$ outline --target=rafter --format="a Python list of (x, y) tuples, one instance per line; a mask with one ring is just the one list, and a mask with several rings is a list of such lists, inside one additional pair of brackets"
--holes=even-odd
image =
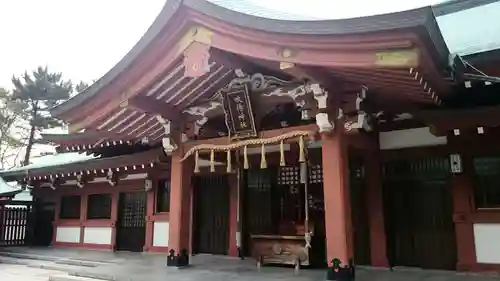
[(168, 104), (164, 103), (145, 97), (140, 96), (136, 96), (136, 97), (129, 99), (126, 101), (122, 102), (121, 107), (126, 107), (140, 112), (147, 113), (153, 115), (159, 115), (164, 118), (170, 120), (177, 120), (181, 118), (181, 113), (179, 110)]

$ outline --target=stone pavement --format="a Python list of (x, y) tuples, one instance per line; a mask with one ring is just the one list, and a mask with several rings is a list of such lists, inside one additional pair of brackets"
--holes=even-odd
[[(0, 249), (0, 262), (25, 264), (26, 274), (38, 274), (34, 280), (46, 280), (59, 281), (82, 280), (149, 281), (193, 281), (197, 280), (210, 281), (240, 280), (245, 281), (255, 280), (270, 281), (288, 280), (293, 281), (312, 281), (325, 280), (325, 270), (302, 269), (299, 275), (295, 275), (292, 268), (270, 267), (263, 267), (260, 272), (256, 269), (254, 261), (250, 259), (242, 261), (231, 257), (204, 255), (198, 255), (192, 258), (192, 266), (185, 269), (165, 268), (166, 255), (125, 253), (116, 253), (100, 251), (65, 249), (8, 248), (10, 249)], [(402, 269), (391, 272), (385, 269), (378, 269), (360, 268), (357, 272), (357, 281), (467, 281), (496, 281), (500, 280), (499, 276), (481, 276), (476, 274), (410, 269)], [(36, 272), (32, 267), (55, 269), (58, 273), (48, 273)], [(8, 271), (10, 276), (19, 270), (18, 265)], [(0, 281), (9, 280), (22, 281), (22, 279), (3, 278), (0, 274)]]
[(21, 265), (0, 264), (0, 280), (5, 281), (45, 281), (49, 280), (49, 275), (59, 274), (59, 272), (57, 271), (43, 269), (33, 268), (29, 268), (25, 266)]

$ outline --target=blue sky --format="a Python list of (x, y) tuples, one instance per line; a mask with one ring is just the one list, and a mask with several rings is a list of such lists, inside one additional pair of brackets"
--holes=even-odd
[[(39, 65), (48, 65), (51, 70), (63, 72), (68, 79), (90, 81), (100, 77), (122, 58), (125, 53), (131, 48), (147, 29), (163, 6), (164, 0), (13, 0), (11, 1), (0, 1), (0, 38), (2, 38), (0, 57), (0, 86), (11, 88), (10, 78), (14, 74), (18, 75)], [(377, 0), (309, 0), (305, 1), (295, 0), (239, 0), (249, 2), (274, 10), (318, 18), (343, 18), (403, 10), (437, 3), (443, 0)]]

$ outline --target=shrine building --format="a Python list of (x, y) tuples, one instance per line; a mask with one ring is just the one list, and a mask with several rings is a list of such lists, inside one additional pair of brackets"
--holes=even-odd
[(457, 54), (445, 38), (452, 20), (469, 22), (472, 13), (488, 16), (484, 9), (500, 9), (499, 1), (464, 1), (381, 15), (337, 20), (294, 21), (262, 18), (233, 11), (204, 0), (169, 0), (144, 36), (120, 62), (86, 90), (51, 111), (53, 116), (69, 124), (69, 135), (44, 134), (43, 142), (55, 145), (59, 153), (44, 163), (0, 172), (1, 178), (31, 186), (35, 209), (43, 227), (34, 229), (40, 245), (146, 252), (165, 252), (173, 266), (188, 263), (189, 255), (204, 253), (255, 259), (257, 265), (280, 264), (300, 267), (329, 265), (335, 260), (346, 266), (367, 265), (378, 267), (404, 266), (463, 271), (500, 270), (500, 146), (497, 140), (500, 135), (500, 58), (498, 48)]

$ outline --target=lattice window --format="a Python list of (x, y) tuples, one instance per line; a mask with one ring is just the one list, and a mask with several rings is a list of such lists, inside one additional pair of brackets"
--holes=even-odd
[(316, 183), (323, 183), (323, 172), (322, 165), (313, 165), (309, 167), (309, 183), (313, 184)]
[(60, 208), (59, 218), (62, 219), (80, 219), (81, 205), (81, 196), (77, 195), (74, 195), (70, 196), (63, 196), (61, 197)]
[(131, 193), (133, 194), (124, 194), (123, 205), (123, 212), (121, 220), (121, 226), (130, 228), (139, 227), (145, 227), (145, 213), (146, 203), (145, 199), (142, 194), (137, 194)]
[(171, 184), (170, 180), (159, 180), (158, 183), (156, 197), (156, 212), (159, 213), (165, 212), (169, 212), (170, 208), (170, 198)]
[(478, 157), (473, 160), (475, 173), (474, 182), (475, 204), (476, 208), (500, 208), (500, 157)]
[(288, 166), (286, 167), (280, 167), (279, 171), (278, 180), (278, 185), (293, 185), (300, 184), (300, 170), (299, 166)]
[(245, 200), (252, 203), (246, 205), (246, 213), (247, 219), (246, 223), (249, 233), (258, 234), (267, 234), (272, 233), (274, 228), (273, 217), (274, 214), (272, 200), (272, 190), (273, 184), (272, 180), (276, 179), (276, 174), (273, 170), (268, 168), (269, 169), (251, 169), (246, 171), (246, 182), (247, 182), (245, 194)]
[(87, 219), (111, 219), (112, 199), (111, 194), (93, 194), (88, 196), (87, 211)]

